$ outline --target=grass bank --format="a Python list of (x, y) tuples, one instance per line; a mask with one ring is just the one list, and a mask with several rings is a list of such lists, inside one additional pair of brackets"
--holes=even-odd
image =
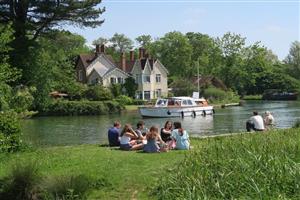
[(23, 152), (12, 154), (0, 154), (0, 178), (6, 176), (10, 171), (13, 164), (18, 160), (26, 161), (31, 160), (37, 163), (39, 171), (43, 176), (76, 175), (82, 174), (97, 180), (103, 180), (100, 188), (89, 191), (87, 199), (209, 199), (279, 199), (299, 199), (300, 191), (300, 129), (289, 129), (256, 134), (248, 134), (192, 140), (193, 150), (189, 151), (174, 151), (158, 154), (147, 154), (135, 152), (125, 152), (95, 145), (86, 145), (48, 148), (35, 150), (31, 152)]

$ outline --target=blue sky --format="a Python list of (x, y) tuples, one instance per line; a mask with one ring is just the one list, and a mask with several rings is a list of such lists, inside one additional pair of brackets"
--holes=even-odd
[(287, 1), (264, 0), (174, 0), (103, 0), (99, 7), (106, 6), (106, 11), (101, 17), (105, 19), (105, 23), (96, 29), (72, 27), (68, 26), (69, 30), (84, 36), (89, 44), (99, 37), (104, 37), (109, 38), (115, 33), (123, 33), (127, 36), (133, 39), (142, 34), (149, 34), (154, 37), (161, 37), (166, 33), (171, 31), (190, 32), (198, 32), (207, 34), (213, 37), (220, 37), (228, 31), (240, 34), (247, 39), (247, 44), (251, 44), (258, 41), (270, 49), (281, 59), (285, 58), (288, 53), (291, 42), (296, 40), (300, 41), (300, 0), (285, 0)]

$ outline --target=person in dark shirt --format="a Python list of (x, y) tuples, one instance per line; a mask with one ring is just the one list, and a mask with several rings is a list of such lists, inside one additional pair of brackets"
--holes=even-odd
[(167, 142), (172, 140), (171, 138), (172, 126), (173, 126), (171, 121), (166, 121), (165, 126), (164, 124), (164, 128), (161, 129), (161, 137), (164, 142)]
[(109, 146), (120, 146), (120, 138), (119, 140), (120, 133), (121, 123), (118, 121), (114, 122), (114, 123), (113, 127), (109, 128), (108, 132), (108, 136)]

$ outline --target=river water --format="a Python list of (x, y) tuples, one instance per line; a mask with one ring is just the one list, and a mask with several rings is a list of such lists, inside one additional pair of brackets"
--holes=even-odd
[[(34, 145), (43, 146), (55, 146), (81, 144), (95, 144), (107, 142), (107, 130), (115, 120), (119, 120), (123, 124), (128, 123), (135, 125), (141, 118), (137, 111), (132, 111), (119, 114), (100, 116), (81, 116), (59, 117), (41, 117), (25, 120), (22, 123), (22, 127), (25, 141)], [(267, 109), (273, 114), (276, 124), (276, 128), (285, 128), (292, 127), (297, 120), (300, 120), (300, 101), (248, 101), (242, 106), (230, 107), (223, 109), (215, 109), (216, 113), (212, 116), (198, 116), (195, 118), (187, 117), (182, 119), (180, 118), (172, 118), (171, 121), (178, 121), (182, 122), (183, 128), (187, 130), (191, 136), (197, 137), (245, 131), (245, 122), (251, 115), (253, 110), (257, 110), (262, 115)], [(149, 118), (144, 120), (147, 128), (153, 125), (162, 127), (167, 119), (163, 118)]]

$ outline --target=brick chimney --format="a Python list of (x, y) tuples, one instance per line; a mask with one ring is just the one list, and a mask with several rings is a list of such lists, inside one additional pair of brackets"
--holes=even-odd
[(100, 52), (103, 53), (105, 53), (105, 45), (103, 43), (100, 48)]
[(139, 47), (139, 59), (140, 59), (144, 58), (145, 50), (145, 49), (141, 47), (140, 49)]
[(96, 55), (98, 55), (100, 54), (100, 45), (98, 43), (96, 46), (96, 53), (95, 51)]
[(122, 52), (121, 55), (121, 68), (125, 73), (126, 69), (126, 56), (125, 52)]
[(134, 61), (134, 51), (132, 49), (130, 52), (130, 61)]

